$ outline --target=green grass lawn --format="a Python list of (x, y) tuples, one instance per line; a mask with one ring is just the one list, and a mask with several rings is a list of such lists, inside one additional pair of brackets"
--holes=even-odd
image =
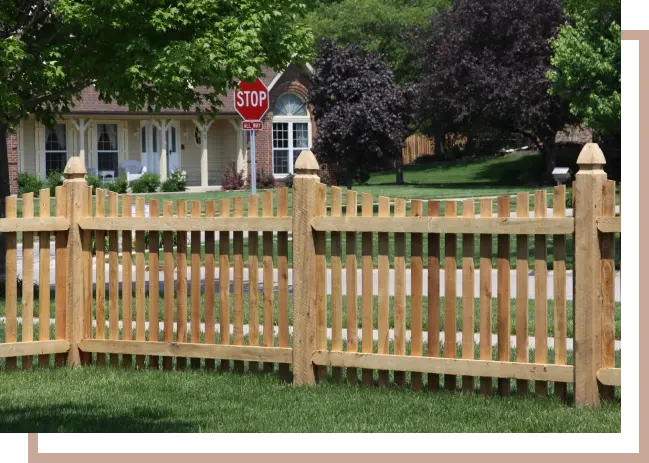
[(3, 386), (0, 392), (0, 431), (27, 432), (621, 432), (621, 407), (619, 402), (605, 404), (600, 408), (576, 408), (564, 405), (555, 398), (492, 398), (442, 392), (420, 393), (394, 388), (384, 390), (326, 383), (313, 387), (295, 387), (272, 376), (218, 374), (202, 371), (186, 372), (132, 371), (89, 367), (78, 369), (63, 368), (30, 372), (1, 373)]
[[(530, 300), (528, 304), (528, 335), (535, 336), (535, 300)], [(574, 310), (572, 301), (567, 301), (567, 337), (574, 337)], [(554, 300), (548, 300), (547, 322), (548, 330), (548, 336), (554, 336)], [(615, 339), (621, 339), (621, 303), (615, 303)], [(512, 335), (516, 334), (516, 299), (510, 299), (510, 331)], [(462, 323), (463, 307), (461, 298), (456, 299), (456, 330), (461, 332), (463, 327)], [(474, 317), (474, 332), (479, 332), (480, 308), (479, 299), (474, 299), (473, 309)], [(497, 333), (497, 298), (492, 298), (492, 310), (491, 333)], [(423, 296), (423, 330), (428, 331), (428, 297)], [(411, 296), (406, 296), (406, 329), (411, 329)], [(378, 330), (378, 296), (373, 297), (373, 328)], [(249, 296), (247, 291), (244, 295), (244, 324), (249, 324)], [(389, 296), (389, 326), (394, 328), (394, 297)], [(445, 330), (445, 323), (444, 310), (446, 299), (442, 297), (440, 313), (441, 329)], [(293, 294), (289, 294), (288, 302), (289, 306), (289, 324), (293, 325)], [(215, 297), (215, 318), (217, 325), (220, 320), (220, 314), (219, 293)], [(278, 325), (278, 305), (277, 294), (275, 294), (273, 315), (274, 325)], [(347, 328), (347, 301), (343, 296), (343, 317), (342, 324), (343, 328)], [(327, 326), (331, 328), (331, 297), (327, 296)], [(164, 320), (164, 297), (160, 296), (158, 315), (160, 321)], [(260, 320), (264, 320), (263, 298), (261, 290), (259, 296), (259, 308)], [(358, 327), (361, 328), (361, 296), (357, 297), (358, 318)], [(234, 319), (234, 297), (230, 295), (230, 324)], [(52, 294), (50, 308), (50, 318), (54, 318), (55, 309), (54, 296)], [(144, 302), (148, 321), (150, 298), (148, 292)], [(40, 311), (40, 306), (37, 299), (34, 304), (34, 317), (38, 318)], [(5, 301), (0, 298), (0, 316), (5, 316)], [(204, 323), (204, 297), (201, 296), (201, 316), (200, 321)], [(178, 320), (177, 301), (174, 298), (174, 321)], [(131, 308), (132, 320), (135, 320), (135, 297)], [(108, 319), (108, 300), (109, 292), (106, 291), (107, 298), (106, 307), (106, 316)], [(120, 298), (120, 319), (122, 319), (123, 304)], [(18, 315), (22, 315), (22, 305), (19, 300)], [(93, 299), (93, 318), (96, 317), (96, 307)]]

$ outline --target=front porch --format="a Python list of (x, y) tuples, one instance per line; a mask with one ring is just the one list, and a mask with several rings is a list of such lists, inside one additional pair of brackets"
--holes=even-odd
[(163, 182), (174, 170), (185, 171), (189, 188), (218, 189), (224, 172), (230, 166), (234, 164), (238, 170), (243, 169), (247, 176), (247, 163), (246, 134), (241, 130), (239, 117), (225, 116), (201, 123), (194, 115), (180, 115), (151, 117), (136, 115), (77, 115), (61, 118), (54, 129), (47, 128), (32, 117), (22, 122), (19, 131), (19, 167), (21, 172), (35, 173), (44, 178), (53, 171), (61, 171), (71, 156), (78, 155), (83, 161), (89, 174), (99, 176), (109, 181), (125, 174), (123, 163), (128, 160), (136, 161), (146, 167), (146, 171), (158, 174)]

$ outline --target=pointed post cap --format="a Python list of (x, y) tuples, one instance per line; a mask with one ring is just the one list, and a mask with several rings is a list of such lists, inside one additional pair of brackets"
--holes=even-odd
[(66, 178), (66, 182), (68, 181), (83, 180), (87, 172), (81, 158), (77, 156), (72, 156), (68, 161), (64, 170), (64, 174)]
[(597, 143), (586, 143), (580, 153), (577, 160), (580, 170), (593, 170), (600, 169), (606, 162), (604, 155)]
[(317, 161), (314, 155), (311, 150), (307, 150), (301, 152), (296, 161), (294, 167), (296, 174), (301, 175), (316, 174), (319, 170), (319, 166)]

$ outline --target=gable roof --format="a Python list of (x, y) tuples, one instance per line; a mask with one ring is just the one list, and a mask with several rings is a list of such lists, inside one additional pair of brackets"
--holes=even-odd
[[(109, 103), (99, 100), (99, 93), (93, 85), (84, 89), (81, 93), (81, 97), (70, 110), (70, 114), (82, 114), (86, 115), (99, 114), (138, 114), (147, 115), (149, 114), (146, 110), (132, 112), (125, 106), (119, 105), (115, 102)], [(221, 98), (222, 104), (219, 113), (225, 115), (237, 115), (234, 105), (234, 90), (230, 89), (227, 94)], [(272, 86), (281, 76), (284, 72), (277, 72), (269, 68), (262, 68), (263, 75), (261, 79), (270, 90)], [(159, 114), (178, 115), (185, 115), (189, 113), (195, 113), (195, 107), (189, 111), (185, 111), (181, 109), (167, 108), (161, 110)], [(207, 87), (199, 87), (197, 91), (208, 91)], [(208, 109), (207, 104), (202, 109)]]

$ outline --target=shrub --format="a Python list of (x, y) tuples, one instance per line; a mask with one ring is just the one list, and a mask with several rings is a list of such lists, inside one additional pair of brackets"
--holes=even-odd
[(291, 188), (293, 187), (293, 182), (295, 175), (293, 174), (288, 174), (283, 180), (286, 187)]
[(63, 173), (56, 171), (52, 171), (47, 177), (47, 185), (50, 189), (51, 196), (55, 196), (55, 188), (58, 186), (62, 186), (65, 179)]
[(125, 176), (120, 176), (112, 182), (106, 185), (106, 189), (110, 191), (118, 193), (123, 194), (127, 193), (128, 187), (128, 183)]
[(226, 170), (223, 174), (221, 178), (221, 185), (223, 190), (242, 190), (246, 188), (246, 182), (243, 169), (237, 172), (235, 164), (233, 162)]
[[(274, 175), (270, 172), (263, 169), (258, 171), (256, 177), (256, 187), (259, 189), (272, 189), (276, 187), (276, 181)], [(248, 184), (250, 187), (252, 183), (250, 176), (249, 175)]]
[(131, 183), (131, 189), (133, 193), (153, 193), (157, 191), (160, 186), (160, 178), (158, 174), (152, 173), (144, 173), (140, 178), (132, 182)]
[(572, 189), (567, 189), (566, 192), (566, 198), (565, 196), (566, 203), (565, 205), (567, 209), (573, 208), (573, 202)]
[(322, 169), (321, 168), (318, 174), (320, 178), (320, 183), (322, 183), (329, 186), (334, 185), (334, 183), (333, 179), (328, 170)]
[[(21, 299), (23, 292), (23, 280), (19, 278), (16, 279), (17, 287), (17, 297)], [(0, 280), (0, 298), (6, 298), (6, 283), (4, 280)], [(37, 300), (39, 296), (39, 292), (40, 288), (38, 283), (33, 283), (33, 297)]]
[(186, 172), (177, 170), (174, 170), (170, 175), (161, 185), (160, 191), (165, 192), (181, 192), (186, 190), (187, 179), (186, 176)]
[(102, 186), (102, 182), (99, 176), (87, 175), (86, 178), (88, 185), (92, 187), (92, 193), (95, 194), (97, 188), (101, 188)]
[(19, 189), (18, 193), (20, 197), (21, 196), (26, 193), (37, 193), (44, 188), (44, 181), (37, 175), (23, 172), (18, 174), (18, 185)]

